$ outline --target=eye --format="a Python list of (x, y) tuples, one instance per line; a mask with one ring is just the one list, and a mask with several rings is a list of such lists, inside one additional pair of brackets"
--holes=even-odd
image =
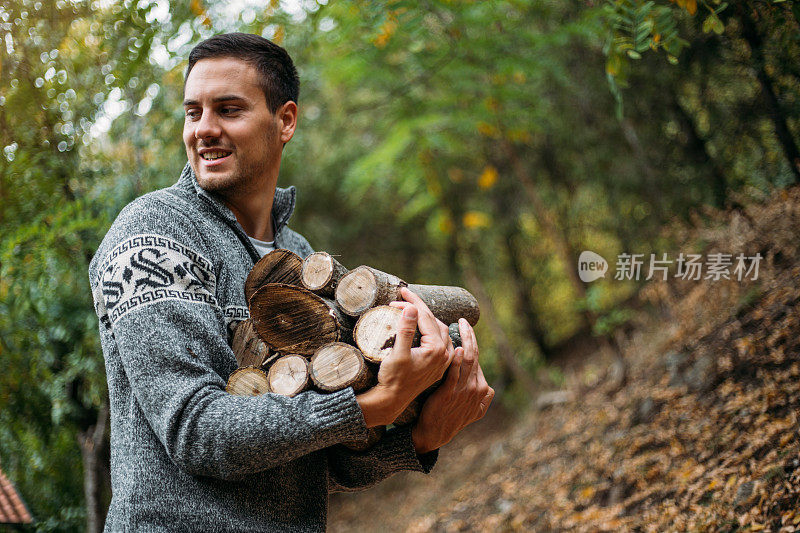
[(190, 108), (185, 110), (185, 117), (188, 119), (194, 120), (200, 117), (200, 110), (194, 108)]
[(232, 115), (238, 112), (240, 108), (233, 106), (225, 106), (220, 109), (220, 113), (223, 115)]

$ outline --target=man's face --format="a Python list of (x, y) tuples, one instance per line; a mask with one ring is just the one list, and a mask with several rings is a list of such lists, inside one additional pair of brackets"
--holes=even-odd
[(234, 58), (201, 59), (193, 67), (186, 81), (184, 98), (185, 118), (183, 136), (188, 159), (202, 188), (225, 196), (252, 192), (265, 185), (271, 167), (278, 164), (282, 147), (278, 122), (274, 114), (268, 109), (265, 96), (259, 85), (256, 69), (248, 63)]

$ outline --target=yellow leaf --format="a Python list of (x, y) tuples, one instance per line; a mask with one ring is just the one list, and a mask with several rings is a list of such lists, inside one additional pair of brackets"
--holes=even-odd
[(757, 524), (753, 524), (750, 528), (751, 531), (759, 531), (765, 529), (765, 525), (755, 523)]
[(452, 221), (449, 216), (445, 215), (439, 219), (438, 227), (440, 231), (445, 234), (450, 234), (453, 230), (453, 225)]
[(190, 9), (197, 17), (205, 15), (206, 11), (205, 7), (203, 5), (201, 0), (191, 0), (190, 5)]
[(394, 19), (390, 19), (383, 24), (380, 28), (380, 32), (377, 37), (373, 38), (373, 43), (379, 48), (385, 47), (391, 37), (395, 32), (397, 28), (397, 23)]
[(686, 0), (686, 7), (685, 7), (687, 11), (690, 15), (695, 15), (697, 11), (697, 1), (695, 0)]
[(499, 133), (496, 127), (488, 123), (482, 121), (477, 124), (477, 128), (480, 133), (485, 136), (490, 137), (496, 137)]
[(490, 165), (485, 168), (480, 176), (478, 181), (478, 185), (480, 188), (485, 190), (490, 188), (497, 182), (498, 178), (498, 173), (497, 169)]
[(490, 224), (490, 220), (488, 216), (484, 213), (477, 211), (470, 211), (465, 213), (463, 217), (463, 225), (467, 228), (471, 229), (475, 229), (483, 227), (488, 227)]
[(285, 36), (285, 28), (282, 26), (278, 26), (271, 40), (276, 44), (281, 44)]

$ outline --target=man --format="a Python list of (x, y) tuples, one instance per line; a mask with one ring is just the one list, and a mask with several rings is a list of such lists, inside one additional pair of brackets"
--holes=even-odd
[[(255, 35), (229, 34), (211, 38), (191, 50), (185, 83), (185, 122), (183, 136), (189, 163), (174, 186), (139, 197), (122, 211), (107, 234), (90, 265), (90, 277), (101, 333), (111, 401), (112, 501), (105, 529), (143, 531), (312, 531), (325, 529), (328, 491), (363, 489), (400, 470), (431, 471), (440, 447), (465, 426), (483, 416), (493, 396), (480, 369), (474, 332), (463, 319), (460, 324), (464, 347), (453, 351), (445, 327), (415, 294), (405, 290), (401, 330), (392, 353), (381, 366), (377, 386), (357, 396), (350, 388), (330, 394), (306, 392), (292, 398), (271, 394), (249, 398), (224, 393), (225, 380), (237, 365), (228, 343), (232, 325), (248, 316), (243, 287), (246, 275), (267, 248), (286, 248), (306, 257), (312, 250), (305, 239), (285, 226), (294, 206), (294, 188), (276, 189), (283, 145), (291, 140), (297, 124), (298, 79), (292, 61), (283, 49)], [(367, 452), (352, 452), (338, 443), (362, 439), (370, 427), (390, 424), (414, 397), (446, 373), (444, 384), (428, 399), (414, 428), (392, 428)], [(416, 327), (423, 336), (420, 347), (410, 348)]]

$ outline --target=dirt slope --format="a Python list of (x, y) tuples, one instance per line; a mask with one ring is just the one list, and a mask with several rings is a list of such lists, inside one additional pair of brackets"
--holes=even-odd
[(703, 230), (678, 234), (687, 252), (704, 243), (703, 253), (762, 254), (758, 281), (729, 280), (655, 283), (641, 292), (659, 310), (644, 318), (623, 344), (629, 372), (624, 386), (613, 385), (605, 377), (611, 361), (607, 354), (597, 352), (567, 371), (567, 386), (562, 395), (566, 402), (529, 412), (513, 419), (497, 410), (442, 450), (439, 464), (430, 476), (403, 473), (364, 493), (332, 496), (329, 531), (596, 531), (735, 530), (793, 531), (800, 526), (800, 440), (798, 436), (800, 403), (800, 201), (800, 189), (779, 192), (763, 204), (732, 213), (717, 213)]

